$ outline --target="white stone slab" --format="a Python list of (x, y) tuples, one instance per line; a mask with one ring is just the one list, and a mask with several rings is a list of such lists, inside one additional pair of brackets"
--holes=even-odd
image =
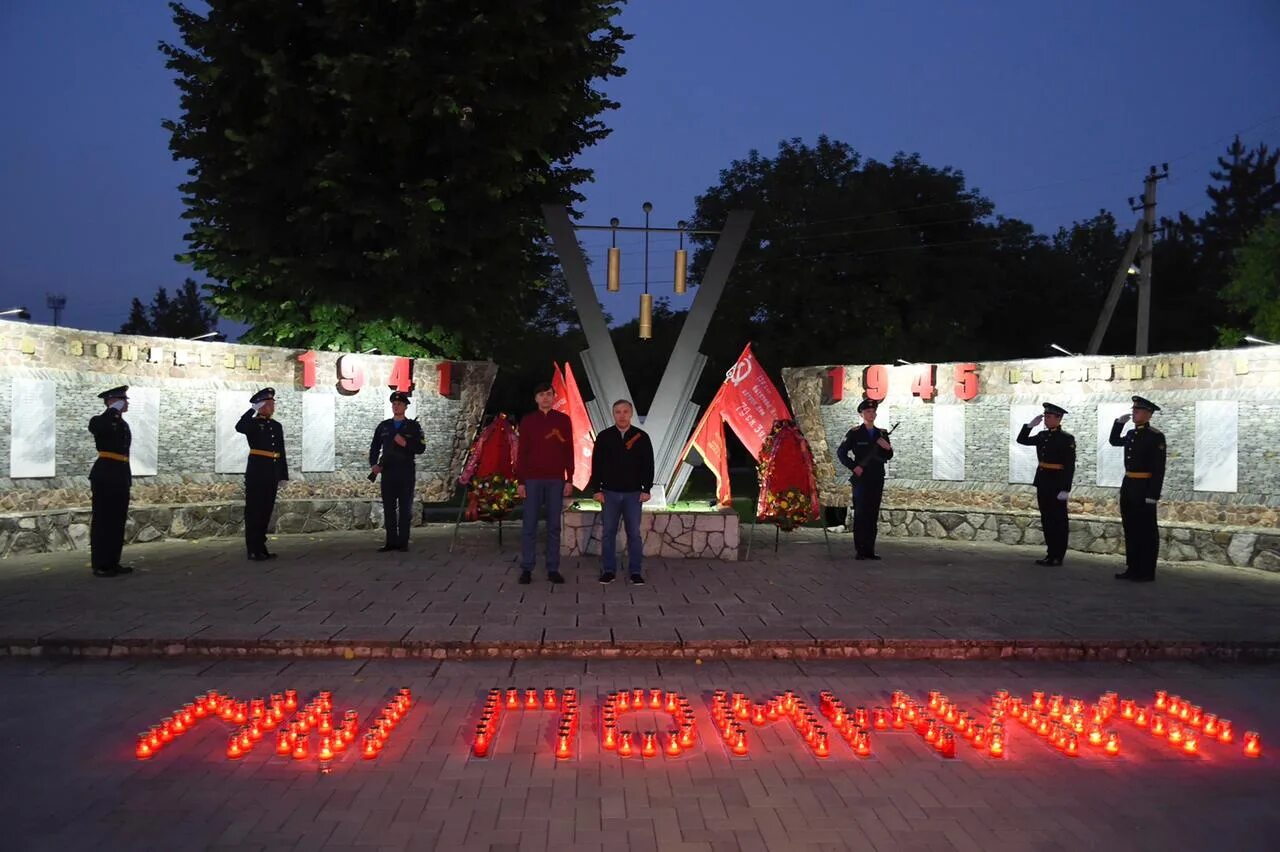
[[(155, 476), (158, 471), (158, 454), (160, 423), (160, 405), (161, 393), (159, 388), (131, 386), (128, 392), (129, 402), (127, 412), (123, 415), (131, 430), (130, 465), (133, 476)], [(181, 440), (181, 436), (171, 436), (170, 440)]]
[(933, 480), (963, 481), (965, 473), (965, 413), (962, 405), (933, 405), (933, 441), (932, 454)]
[[(1096, 442), (1097, 456), (1096, 485), (1103, 487), (1120, 487), (1124, 477), (1124, 461), (1123, 448), (1110, 446), (1109, 438), (1113, 423), (1118, 416), (1131, 413), (1132, 402), (1102, 402), (1098, 404)], [(1134, 427), (1131, 419), (1124, 427), (1121, 434), (1125, 434)]]
[(56, 430), (55, 385), (52, 381), (18, 378), (14, 378), (12, 384), (10, 423), (10, 477), (15, 478), (51, 477), (55, 475), (55, 434)]
[(234, 429), (239, 419), (251, 406), (248, 401), (252, 393), (242, 390), (222, 390), (217, 393), (215, 424), (216, 433), (215, 444), (215, 473), (244, 473), (248, 456), (248, 445), (246, 437)]
[(330, 393), (318, 393), (313, 390), (302, 395), (302, 468), (303, 472), (314, 471), (333, 471), (335, 467), (335, 395)]
[[(1023, 403), (1010, 404), (1009, 415), (1009, 483), (1033, 483), (1038, 463), (1036, 447), (1018, 444), (1017, 438), (1023, 425), (1028, 424), (1035, 416), (1043, 414), (1043, 405)], [(1044, 430), (1042, 423), (1030, 431), (1033, 436)]]
[(1199, 491), (1210, 491), (1234, 493), (1238, 491), (1238, 403), (1234, 401), (1196, 401), (1194, 475), (1194, 490)]

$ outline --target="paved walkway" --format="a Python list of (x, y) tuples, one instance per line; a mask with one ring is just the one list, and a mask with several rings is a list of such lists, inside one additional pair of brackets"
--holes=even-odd
[[(6, 848), (28, 850), (430, 850), (661, 850), (679, 852), (745, 849), (973, 850), (1269, 850), (1280, 827), (1277, 705), (1280, 701), (1280, 666), (1227, 664), (794, 662), (580, 661), (10, 661), (0, 663), (0, 762), (0, 812)], [(1128, 723), (1118, 723), (1122, 753), (1111, 759), (1090, 748), (1073, 760), (1019, 726), (1008, 728), (1008, 759), (993, 762), (965, 744), (955, 761), (942, 760), (911, 732), (873, 733), (873, 758), (861, 761), (838, 739), (828, 760), (817, 759), (787, 726), (749, 727), (750, 755), (734, 758), (713, 733), (708, 704), (712, 689), (740, 690), (759, 700), (789, 688), (816, 706), (818, 691), (833, 690), (848, 704), (882, 705), (894, 689), (907, 690), (921, 700), (931, 688), (976, 711), (1000, 687), (1027, 697), (1035, 689), (1093, 700), (1107, 689), (1148, 701), (1156, 688), (1178, 692), (1243, 729), (1259, 729), (1270, 752), (1252, 761), (1237, 747), (1207, 746), (1201, 757), (1185, 757)], [(316, 761), (279, 758), (262, 745), (238, 762), (223, 757), (231, 725), (206, 719), (147, 762), (133, 759), (134, 735), (211, 687), (246, 699), (296, 687), (302, 697), (332, 689), (335, 707), (370, 715), (388, 692), (406, 684), (419, 699), (375, 761), (348, 752), (323, 776)], [(624, 759), (599, 747), (598, 702), (606, 691), (639, 686), (679, 691), (690, 698), (701, 743), (680, 758)], [(553, 757), (551, 713), (507, 714), (489, 759), (470, 758), (467, 747), (486, 689), (509, 686), (581, 690), (584, 721), (570, 761)], [(655, 724), (650, 713), (621, 717), (637, 729)]]
[(1131, 584), (1113, 580), (1117, 558), (1073, 555), (1063, 568), (1034, 566), (1038, 549), (925, 540), (886, 540), (882, 562), (854, 562), (848, 537), (833, 538), (834, 558), (828, 558), (821, 532), (799, 531), (772, 552), (772, 535), (761, 529), (749, 562), (732, 563), (652, 559), (645, 567), (648, 585), (598, 585), (595, 560), (569, 561), (562, 566), (569, 583), (552, 587), (540, 569), (532, 586), (517, 585), (512, 530), (500, 552), (492, 528), (466, 529), (456, 553), (448, 554), (449, 526), (417, 531), (412, 553), (377, 554), (380, 533), (280, 536), (271, 543), (281, 558), (269, 563), (247, 562), (239, 540), (159, 543), (130, 548), (125, 555), (138, 569), (130, 577), (92, 578), (83, 553), (28, 555), (0, 561), (0, 647), (12, 653), (167, 654), (189, 653), (450, 656), (537, 654), (696, 656), (1002, 656), (1070, 657), (1085, 654), (1280, 654), (1280, 575), (1188, 563), (1162, 565), (1156, 584)]

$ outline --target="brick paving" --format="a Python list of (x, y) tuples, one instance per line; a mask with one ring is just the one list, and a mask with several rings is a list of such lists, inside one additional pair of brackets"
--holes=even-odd
[(532, 586), (518, 586), (514, 530), (500, 551), (492, 529), (466, 529), (456, 553), (448, 554), (450, 526), (416, 530), (412, 553), (377, 554), (381, 533), (279, 536), (271, 544), (281, 557), (270, 563), (248, 563), (238, 540), (155, 543), (126, 550), (136, 573), (111, 580), (90, 577), (85, 553), (24, 555), (0, 561), (0, 648), (10, 653), (155, 654), (205, 653), (361, 656), (399, 654), (452, 657), (523, 654), (622, 656), (898, 656), (1070, 657), (1111, 653), (1185, 655), (1280, 654), (1280, 575), (1194, 563), (1164, 564), (1155, 584), (1116, 583), (1117, 557), (1076, 555), (1061, 569), (1035, 566), (1039, 548), (916, 540), (886, 540), (882, 563), (852, 561), (849, 537), (834, 537), (830, 558), (819, 531), (795, 532), (775, 554), (770, 533), (760, 529), (749, 561), (734, 563), (652, 559), (646, 563), (647, 586), (598, 585), (595, 559), (565, 560), (566, 585), (548, 584), (540, 567)]
[[(964, 746), (955, 761), (942, 760), (911, 732), (875, 734), (875, 757), (859, 760), (838, 741), (829, 760), (817, 760), (789, 727), (751, 728), (751, 754), (735, 759), (711, 733), (708, 703), (712, 689), (740, 690), (757, 699), (790, 688), (815, 705), (819, 690), (833, 690), (850, 704), (882, 705), (896, 688), (922, 698), (932, 688), (976, 709), (999, 687), (1024, 696), (1037, 689), (1092, 700), (1106, 690), (1147, 699), (1156, 688), (1176, 692), (1264, 736), (1264, 747), (1280, 743), (1280, 664), (819, 661), (496, 660), (485, 661), (11, 660), (0, 663), (0, 714), (7, 721), (0, 739), (0, 811), (7, 848), (26, 850), (346, 849), (569, 850), (873, 849), (878, 850), (1271, 850), (1280, 822), (1278, 751), (1250, 761), (1235, 748), (1213, 746), (1200, 758), (1183, 757), (1127, 723), (1121, 724), (1122, 754), (1112, 759), (1091, 751), (1070, 760), (1024, 729), (1010, 726), (1008, 759), (995, 762)], [(314, 762), (278, 758), (261, 746), (239, 762), (223, 757), (229, 724), (206, 720), (146, 763), (133, 759), (133, 734), (211, 687), (245, 698), (296, 687), (304, 697), (320, 689), (333, 690), (335, 707), (369, 712), (400, 685), (411, 686), (418, 701), (375, 762), (346, 753), (325, 776)], [(691, 697), (702, 742), (680, 758), (624, 759), (599, 747), (595, 709), (603, 692), (638, 686), (677, 690)], [(510, 714), (489, 759), (469, 758), (467, 742), (486, 689), (508, 687), (577, 687), (586, 719), (574, 759), (558, 762), (552, 754), (552, 714)]]

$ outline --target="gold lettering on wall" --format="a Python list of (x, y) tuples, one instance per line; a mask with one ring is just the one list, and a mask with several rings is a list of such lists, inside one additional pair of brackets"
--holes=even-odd
[(1235, 359), (1235, 375), (1245, 375), (1249, 373), (1249, 362), (1247, 358), (1240, 357)]
[(1153, 374), (1153, 378), (1160, 379), (1167, 379), (1170, 375), (1170, 366), (1168, 362), (1160, 362), (1155, 365)]
[(1181, 369), (1181, 375), (1185, 378), (1193, 378), (1198, 376), (1198, 364), (1195, 362), (1182, 362)]
[(136, 361), (138, 352), (138, 347), (134, 344), (122, 344), (120, 348), (120, 356), (122, 360), (131, 361)]
[(248, 355), (245, 360), (245, 368), (252, 371), (258, 371), (261, 369), (260, 356), (256, 355)]
[(105, 359), (109, 357), (111, 353), (111, 348), (109, 344), (103, 343), (97, 343), (94, 348), (95, 357), (101, 359)]
[(223, 367), (226, 369), (235, 369), (236, 365), (235, 355), (232, 353), (226, 353), (223, 358)]
[(1032, 383), (1041, 383), (1043, 380), (1043, 374), (1041, 370), (1037, 369), (1033, 369), (1031, 373), (1031, 379)]
[(1134, 365), (1127, 365), (1125, 371), (1125, 377), (1130, 380), (1138, 380), (1143, 378), (1144, 374), (1144, 365), (1140, 364)]
[(68, 354), (72, 356), (83, 356), (84, 352), (84, 343), (80, 340), (73, 340), (68, 342)]
[(1011, 384), (1017, 384), (1021, 382), (1022, 378), (1022, 371), (1018, 368), (1010, 368), (1008, 372), (1008, 382)]
[(34, 355), (36, 350), (35, 343), (31, 338), (22, 338), (20, 342), (20, 350), (23, 354), (30, 355)]

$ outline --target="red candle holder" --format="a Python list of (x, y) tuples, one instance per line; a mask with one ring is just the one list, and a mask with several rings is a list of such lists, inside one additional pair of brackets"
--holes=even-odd
[(764, 705), (756, 704), (754, 707), (754, 712), (752, 716), (752, 721), (754, 725), (761, 726), (765, 725), (768, 720), (766, 716)]
[(687, 749), (692, 748), (695, 742), (695, 731), (692, 723), (687, 723), (681, 727), (680, 734), (680, 745), (682, 749)]
[(679, 695), (675, 692), (669, 691), (665, 695), (665, 708), (667, 713), (674, 713), (677, 711)]
[(242, 702), (237, 702), (235, 706), (232, 721), (238, 725), (242, 725), (246, 723), (248, 717), (246, 705)]
[(1100, 746), (1104, 744), (1104, 735), (1102, 729), (1098, 726), (1094, 725), (1090, 730), (1088, 739), (1090, 744), (1094, 746)]
[(234, 720), (236, 707), (234, 703), (228, 700), (222, 702), (220, 705), (219, 717), (224, 721), (230, 722)]
[(624, 730), (619, 733), (617, 752), (620, 757), (627, 758), (633, 756), (633, 736), (631, 731)]
[(265, 701), (261, 698), (253, 698), (250, 703), (250, 718), (259, 719), (265, 714)]
[(1079, 748), (1077, 736), (1073, 733), (1067, 735), (1065, 746), (1063, 750), (1066, 755), (1072, 757), (1077, 757), (1079, 754)]
[(656, 756), (658, 752), (656, 737), (656, 733), (652, 731), (646, 731), (643, 735), (641, 754), (645, 758), (652, 758)]
[(1106, 742), (1104, 748), (1105, 753), (1112, 756), (1120, 754), (1120, 739), (1118, 734), (1113, 731), (1108, 731), (1106, 735)]
[(770, 699), (766, 707), (766, 717), (768, 721), (776, 721), (781, 717), (782, 713), (779, 700), (775, 699)]
[(250, 730), (247, 728), (241, 728), (238, 733), (241, 749), (246, 752), (252, 749), (255, 740), (252, 738)]
[(145, 732), (138, 735), (135, 750), (136, 759), (143, 760), (149, 759), (155, 754), (155, 750), (151, 743), (150, 734)]
[(317, 699), (320, 710), (327, 712), (332, 711), (332, 695), (331, 691), (320, 691)]
[(207, 699), (203, 694), (195, 697), (193, 705), (193, 713), (196, 718), (204, 718), (208, 713)]
[(884, 730), (888, 729), (889, 723), (887, 710), (883, 707), (876, 707), (873, 711), (873, 727), (877, 730)]
[(569, 759), (572, 755), (570, 744), (570, 735), (562, 732), (558, 738), (556, 753), (556, 759)]
[(166, 717), (171, 720), (169, 724), (170, 729), (175, 736), (178, 736), (186, 732), (187, 728), (182, 719), (181, 714), (171, 717)]
[(229, 739), (226, 751), (226, 756), (230, 759), (238, 759), (244, 756), (244, 750), (241, 745), (239, 734), (233, 734)]
[(557, 699), (556, 690), (553, 688), (545, 688), (543, 694), (543, 708), (548, 710), (557, 709)]
[(1155, 691), (1154, 706), (1156, 710), (1162, 710), (1166, 709), (1168, 701), (1168, 692), (1161, 690)]
[(939, 705), (941, 702), (941, 696), (940, 691), (932, 690), (928, 692), (928, 701), (927, 705), (930, 710), (937, 710)]
[(1167, 731), (1167, 725), (1165, 717), (1160, 714), (1155, 714), (1152, 718), (1149, 730), (1153, 736), (1162, 737), (1166, 735)]
[(1199, 706), (1194, 705), (1190, 708), (1190, 712), (1188, 722), (1194, 727), (1198, 728), (1202, 727), (1204, 719), (1203, 709)]
[(1221, 719), (1218, 722), (1218, 733), (1217, 737), (1219, 742), (1223, 744), (1230, 744), (1233, 740), (1233, 732), (1231, 720)]
[(1243, 738), (1244, 746), (1244, 753), (1246, 757), (1255, 758), (1259, 758), (1262, 754), (1262, 750), (1260, 734), (1254, 731), (1246, 731)]
[(982, 749), (987, 746), (987, 733), (984, 726), (976, 723), (973, 727), (973, 733), (972, 742), (975, 748)]
[(949, 731), (942, 735), (941, 740), (940, 751), (943, 757), (947, 759), (952, 759), (956, 758), (956, 745), (954, 737)]
[(163, 743), (159, 726), (152, 726), (148, 732), (148, 743), (153, 751), (157, 751), (162, 747)]
[(1182, 727), (1176, 723), (1169, 726), (1167, 739), (1170, 744), (1176, 747), (1180, 745), (1184, 739), (1184, 735)]
[(280, 729), (277, 735), (276, 742), (276, 754), (288, 757), (291, 753), (293, 744), (288, 730)]
[(1150, 715), (1148, 709), (1145, 707), (1138, 707), (1135, 713), (1134, 722), (1135, 725), (1141, 728), (1145, 728), (1149, 726), (1150, 722)]
[(639, 710), (644, 707), (645, 699), (645, 692), (643, 688), (636, 687), (631, 690), (631, 705), (635, 710)]
[(1033, 709), (1037, 711), (1042, 711), (1045, 707), (1045, 693), (1041, 691), (1033, 691)]
[(263, 736), (263, 731), (261, 725), (258, 720), (253, 720), (248, 727), (248, 734), (252, 742), (256, 742), (261, 740)]
[(734, 755), (741, 756), (748, 754), (748, 749), (747, 740), (745, 735), (745, 731), (739, 728), (735, 730), (731, 750)]
[(1184, 734), (1184, 738), (1182, 744), (1182, 749), (1185, 754), (1194, 755), (1198, 753), (1199, 741), (1198, 735), (1193, 731)]
[(1218, 718), (1215, 714), (1204, 714), (1202, 722), (1202, 731), (1207, 738), (1216, 739), (1219, 731)]
[(816, 734), (813, 748), (815, 755), (819, 758), (828, 758), (830, 755), (828, 736), (825, 731), (820, 731)]
[(1002, 759), (1005, 755), (1004, 739), (1003, 735), (997, 733), (991, 735), (988, 747), (988, 753), (991, 758), (998, 759)]
[(363, 739), (361, 750), (361, 755), (364, 760), (369, 760), (376, 759), (380, 753), (381, 747), (377, 737), (370, 733), (366, 733)]
[(904, 710), (901, 708), (895, 708), (892, 720), (892, 729), (899, 730), (905, 729), (906, 725), (906, 720)]
[(855, 754), (860, 757), (869, 757), (872, 753), (871, 738), (870, 733), (864, 730), (860, 730), (855, 734), (854, 747)]
[(605, 725), (604, 729), (603, 746), (606, 750), (615, 750), (618, 746), (618, 737), (616, 727), (611, 723)]
[(682, 751), (680, 740), (680, 732), (676, 730), (669, 730), (667, 737), (667, 743), (665, 749), (665, 754), (669, 757), (678, 757)]
[(506, 708), (509, 710), (516, 710), (520, 708), (518, 690), (513, 688), (506, 689)]
[(489, 740), (487, 732), (478, 729), (473, 737), (472, 749), (474, 756), (481, 758), (487, 756), (489, 747)]
[(323, 762), (328, 762), (333, 760), (334, 754), (332, 738), (328, 736), (322, 736), (320, 740), (320, 745), (317, 754), (318, 759)]

